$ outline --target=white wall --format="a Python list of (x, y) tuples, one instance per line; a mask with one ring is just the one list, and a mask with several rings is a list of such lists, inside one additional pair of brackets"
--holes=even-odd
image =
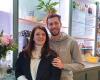
[[(7, 33), (7, 34), (13, 34), (13, 0), (0, 0), (0, 12), (1, 12), (0, 19), (1, 22), (0, 22), (0, 33), (2, 31), (2, 28), (6, 34)], [(6, 24), (6, 21), (7, 21), (7, 24)], [(5, 22), (3, 23), (4, 20)], [(2, 14), (3, 12), (4, 14)], [(6, 16), (8, 17), (6, 18)], [(8, 25), (9, 23), (10, 25)], [(3, 15), (3, 16), (2, 16)], [(4, 16), (5, 15), (5, 16)], [(9, 20), (8, 20), (9, 19)], [(10, 22), (10, 23), (9, 22)]]
[(70, 0), (60, 0), (60, 11), (62, 23), (63, 28), (62, 26), (62, 32), (64, 32), (68, 34), (69, 21), (69, 6)]

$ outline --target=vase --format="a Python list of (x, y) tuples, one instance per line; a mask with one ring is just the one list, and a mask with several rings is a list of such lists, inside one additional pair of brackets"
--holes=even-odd
[(0, 80), (3, 80), (4, 77), (7, 73), (7, 63), (5, 58), (1, 58), (0, 61)]

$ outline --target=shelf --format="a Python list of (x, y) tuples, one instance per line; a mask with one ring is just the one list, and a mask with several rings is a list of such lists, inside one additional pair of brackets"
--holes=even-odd
[(92, 48), (81, 48), (81, 50), (92, 50)]
[(19, 23), (23, 24), (32, 25), (30, 26), (39, 25), (46, 25), (42, 22), (44, 21), (38, 22), (33, 22), (33, 21), (21, 18), (19, 18), (18, 21)]
[(87, 40), (94, 41), (96, 39), (84, 37), (73, 37), (76, 39), (80, 39)]

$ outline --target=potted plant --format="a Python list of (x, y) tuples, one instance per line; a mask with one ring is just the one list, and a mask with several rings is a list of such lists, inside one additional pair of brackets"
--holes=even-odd
[(54, 14), (58, 11), (54, 8), (58, 3), (59, 5), (59, 2), (53, 2), (50, 0), (47, 1), (43, 0), (38, 0), (39, 2), (38, 6), (37, 4), (37, 9), (40, 10), (42, 9), (47, 12), (48, 15), (53, 14)]
[(12, 51), (18, 50), (17, 49), (17, 45), (13, 39), (14, 38), (10, 35), (4, 35), (3, 32), (4, 31), (0, 32), (0, 61), (1, 59), (6, 57), (7, 51), (11, 50)]

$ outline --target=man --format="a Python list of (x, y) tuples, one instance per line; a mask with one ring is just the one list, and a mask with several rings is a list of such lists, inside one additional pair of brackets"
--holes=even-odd
[(55, 58), (52, 63), (53, 65), (54, 66), (59, 68), (63, 70), (62, 71), (61, 80), (73, 80), (73, 73), (71, 72), (75, 71), (78, 71), (83, 69), (84, 67), (84, 65), (82, 63), (81, 57), (78, 45), (76, 41), (71, 37), (65, 34), (60, 32), (61, 26), (62, 26), (61, 22), (61, 18), (60, 15), (54, 14), (52, 15), (51, 15), (47, 17), (47, 27), (51, 34), (50, 43), (51, 48), (57, 52), (59, 57)]

